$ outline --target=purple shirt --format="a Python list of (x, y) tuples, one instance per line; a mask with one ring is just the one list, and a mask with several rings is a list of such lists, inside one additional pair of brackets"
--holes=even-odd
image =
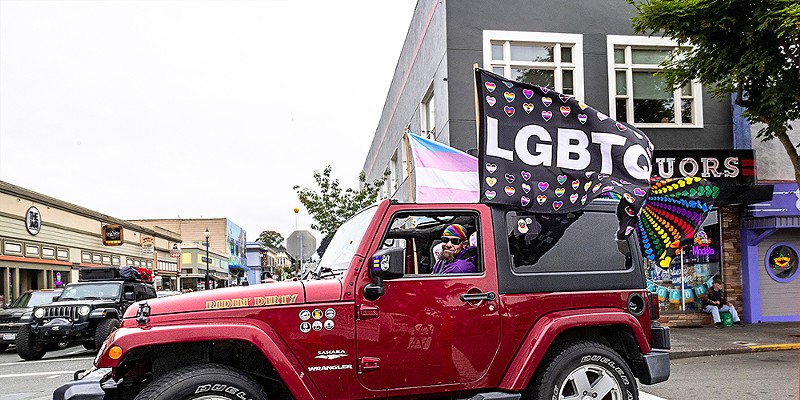
[(433, 268), (432, 274), (463, 273), (473, 273), (477, 272), (476, 263), (477, 255), (476, 246), (466, 246), (450, 263), (441, 258), (436, 263)]

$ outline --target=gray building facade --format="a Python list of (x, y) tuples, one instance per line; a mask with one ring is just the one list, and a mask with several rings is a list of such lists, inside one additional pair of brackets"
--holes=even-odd
[[(669, 38), (635, 34), (631, 21), (635, 9), (623, 0), (603, 0), (563, 2), (540, 0), (458, 0), (418, 0), (376, 131), (362, 167), (369, 181), (379, 178), (387, 168), (392, 174), (379, 196), (404, 201), (410, 201), (414, 188), (412, 165), (408, 165), (408, 151), (402, 136), (407, 130), (475, 155), (477, 151), (476, 100), (473, 65), (513, 79), (551, 88), (560, 93), (571, 95), (614, 119), (635, 126), (646, 132), (658, 151), (707, 150), (720, 163), (731, 158), (725, 151), (750, 148), (749, 127), (734, 128), (733, 106), (730, 98), (714, 98), (698, 82), (679, 88), (671, 88), (656, 74), (660, 63), (679, 44)], [(744, 205), (762, 200), (753, 190), (753, 160), (745, 160), (739, 166), (745, 186), (724, 190), (738, 195), (719, 202), (701, 229), (705, 235), (700, 244), (714, 248), (702, 250), (716, 256), (695, 260), (697, 265), (676, 277), (671, 269), (660, 270), (653, 265), (650, 279), (685, 298), (677, 303), (663, 302), (664, 311), (698, 311), (700, 286), (715, 276), (722, 277), (735, 305), (742, 307), (742, 269), (739, 224)], [(703, 318), (700, 312), (697, 319), (680, 317), (692, 324)]]
[[(576, 97), (584, 102), (618, 120), (630, 122), (645, 131), (658, 149), (703, 148), (734, 149), (730, 100), (713, 99), (698, 85), (684, 89), (672, 99), (656, 93), (659, 81), (651, 76), (657, 69), (658, 57), (675, 46), (669, 39), (634, 34), (631, 24), (632, 7), (620, 0), (581, 1), (565, 3), (541, 0), (515, 0), (493, 1), (467, 0), (452, 1), (420, 0), (417, 4), (374, 137), (363, 167), (368, 181), (378, 179), (386, 168), (393, 172), (381, 196), (409, 200), (405, 147), (402, 138), (406, 129), (467, 152), (474, 152), (477, 147), (473, 64), (513, 79), (540, 77), (539, 84)], [(681, 102), (682, 118), (675, 116), (672, 122), (644, 121), (631, 112), (639, 108), (637, 103)], [(631, 98), (632, 106), (620, 107), (626, 96)]]

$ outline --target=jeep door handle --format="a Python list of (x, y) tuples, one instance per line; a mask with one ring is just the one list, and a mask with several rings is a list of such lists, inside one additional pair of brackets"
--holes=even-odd
[(496, 296), (495, 292), (488, 292), (484, 293), (466, 293), (460, 295), (460, 300), (464, 302), (471, 302), (480, 301), (484, 300), (491, 301), (495, 300)]

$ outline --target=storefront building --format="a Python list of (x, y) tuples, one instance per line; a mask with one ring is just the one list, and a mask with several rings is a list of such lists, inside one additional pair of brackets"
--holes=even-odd
[[(206, 270), (208, 270), (210, 288), (226, 287), (233, 285), (239, 285), (246, 281), (246, 232), (227, 218), (213, 218), (211, 219), (147, 219), (131, 221), (144, 226), (158, 226), (178, 233), (184, 241), (180, 248), (181, 258), (181, 275), (180, 281), (182, 289), (203, 290), (205, 285)], [(206, 230), (209, 234), (206, 242)], [(208, 249), (208, 257), (205, 256)]]
[(754, 150), (655, 150), (653, 176), (664, 177), (699, 176), (715, 184), (720, 190), (713, 207), (693, 238), (689, 238), (682, 249), (680, 257), (676, 257), (666, 270), (653, 263), (649, 263), (649, 288), (657, 293), (667, 321), (671, 319), (696, 324), (703, 316), (690, 316), (673, 315), (672, 312), (702, 312), (702, 300), (715, 278), (722, 280), (734, 305), (741, 310), (742, 300), (740, 241), (740, 215), (748, 204), (772, 198), (772, 185), (759, 184), (756, 180), (756, 163)]
[(275, 250), (258, 242), (247, 242), (246, 246), (247, 250), (247, 266), (252, 270), (248, 274), (248, 279), (251, 284), (262, 283), (269, 279), (274, 279), (277, 260), (277, 254)]
[(748, 208), (747, 215), (742, 222), (742, 247), (744, 310), (743, 319), (747, 322), (775, 322), (800, 321), (800, 284), (798, 264), (800, 253), (800, 194), (795, 183), (775, 184), (775, 190), (771, 201), (756, 204)]
[(173, 245), (182, 243), (179, 235), (158, 227), (148, 228), (103, 214), (23, 188), (0, 181), (0, 294), (2, 301), (7, 303), (27, 290), (49, 288), (78, 281), (78, 269), (84, 267), (113, 266), (132, 266), (154, 270), (154, 275), (163, 282), (174, 282), (172, 278), (177, 276), (177, 266), (158, 268), (159, 261), (176, 263), (175, 259), (170, 257), (169, 250)]

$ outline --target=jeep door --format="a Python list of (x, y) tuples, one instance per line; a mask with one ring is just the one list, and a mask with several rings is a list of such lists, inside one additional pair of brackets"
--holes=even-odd
[[(476, 382), (486, 373), (499, 347), (500, 335), (500, 316), (498, 308), (496, 267), (492, 258), (483, 256), (494, 252), (490, 219), (488, 212), (481, 215), (479, 205), (455, 205), (450, 209), (437, 209), (421, 205), (395, 205), (390, 207), (380, 232), (376, 232), (376, 243), (371, 246), (372, 252), (389, 247), (404, 247), (406, 275), (399, 279), (383, 282), (385, 293), (373, 302), (364, 298), (363, 286), (374, 281), (367, 275), (371, 258), (367, 257), (361, 271), (356, 292), (357, 321), (356, 328), (358, 376), (362, 384), (369, 389), (395, 389)], [(467, 230), (477, 238), (477, 273), (468, 273), (436, 275), (430, 273), (435, 262), (433, 248), (441, 240), (442, 232), (452, 222), (460, 222), (468, 226)], [(461, 295), (473, 295), (477, 300), (464, 300)]]

